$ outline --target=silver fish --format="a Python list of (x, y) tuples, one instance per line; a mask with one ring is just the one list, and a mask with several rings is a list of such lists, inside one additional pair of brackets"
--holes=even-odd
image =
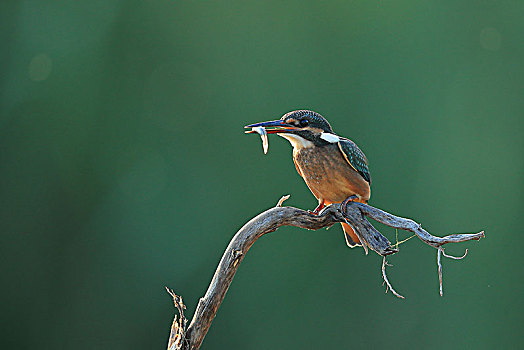
[(267, 154), (268, 150), (268, 138), (267, 133), (264, 127), (253, 127), (252, 130), (253, 131), (259, 134), (261, 138), (264, 154)]

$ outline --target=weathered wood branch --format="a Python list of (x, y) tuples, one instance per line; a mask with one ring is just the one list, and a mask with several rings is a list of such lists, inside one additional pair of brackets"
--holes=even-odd
[(425, 243), (436, 248), (448, 243), (455, 243), (473, 240), (479, 240), (484, 237), (484, 231), (473, 234), (454, 234), (443, 237), (437, 237), (432, 235), (422, 228), (421, 225), (410, 219), (399, 217), (386, 212), (380, 209), (361, 203), (352, 203), (357, 206), (363, 215), (368, 216), (377, 221), (391, 227), (413, 232)]
[[(282, 226), (295, 226), (311, 230), (315, 230), (328, 227), (340, 222), (347, 222), (354, 228), (361, 241), (366, 252), (370, 249), (385, 257), (398, 251), (391, 242), (372, 226), (366, 218), (367, 216), (386, 225), (396, 228), (413, 232), (425, 243), (438, 249), (439, 272), (441, 271), (440, 258), (441, 246), (445, 244), (473, 240), (478, 240), (484, 236), (484, 231), (474, 234), (456, 234), (443, 237), (433, 236), (423, 229), (421, 225), (412, 220), (396, 216), (366, 204), (351, 202), (346, 206), (346, 212), (342, 213), (341, 204), (334, 204), (325, 208), (318, 215), (314, 215), (304, 210), (292, 207), (281, 207), (284, 196), (275, 207), (267, 210), (247, 222), (235, 235), (230, 242), (222, 257), (206, 293), (200, 300), (192, 320), (186, 330), (185, 321), (182, 313), (178, 322), (174, 320), (168, 345), (168, 350), (195, 350), (199, 349), (223, 300), (235, 274), (246, 253), (257, 239), (266, 234), (274, 231)], [(172, 293), (175, 304), (180, 311), (183, 304), (181, 298)], [(385, 259), (382, 266), (384, 280), (395, 295), (399, 296), (392, 288), (385, 275)]]

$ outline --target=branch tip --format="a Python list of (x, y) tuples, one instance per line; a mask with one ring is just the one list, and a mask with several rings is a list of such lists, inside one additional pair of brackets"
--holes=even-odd
[(276, 207), (282, 207), (283, 202), (290, 198), (290, 197), (289, 193), (288, 195), (285, 195), (280, 198), (276, 205)]
[(173, 290), (165, 286), (166, 291), (172, 296), (174, 305), (178, 311), (179, 315), (175, 315), (172, 323), (168, 345), (167, 349), (170, 350), (181, 349), (182, 343), (185, 339), (186, 332), (187, 320), (184, 316), (184, 309), (186, 309), (181, 296), (175, 294)]

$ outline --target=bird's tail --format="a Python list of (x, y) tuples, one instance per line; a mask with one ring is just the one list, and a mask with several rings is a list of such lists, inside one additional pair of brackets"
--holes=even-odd
[(347, 245), (351, 248), (362, 245), (358, 237), (355, 233), (353, 229), (349, 224), (345, 223), (341, 223), (346, 241)]

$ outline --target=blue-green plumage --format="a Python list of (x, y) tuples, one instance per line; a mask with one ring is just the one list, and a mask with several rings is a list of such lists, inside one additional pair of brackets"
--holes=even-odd
[(340, 150), (343, 152), (351, 166), (371, 185), (371, 180), (366, 158), (364, 154), (353, 141), (345, 138), (341, 137), (338, 143)]

